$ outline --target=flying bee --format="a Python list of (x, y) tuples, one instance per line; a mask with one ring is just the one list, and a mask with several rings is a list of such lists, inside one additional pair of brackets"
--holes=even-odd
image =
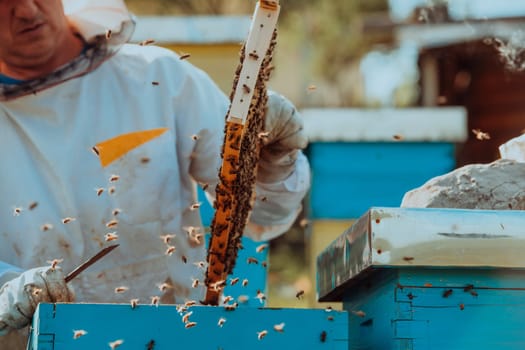
[(190, 206), (190, 210), (195, 210), (199, 209), (202, 203), (200, 202), (196, 203), (195, 203)]
[(117, 182), (120, 178), (120, 176), (115, 174), (112, 174), (109, 179), (109, 182), (114, 183), (112, 182)]
[(97, 196), (101, 196), (102, 194), (105, 190), (104, 188), (95, 188), (95, 190), (97, 194)]
[(255, 50), (253, 52), (249, 53), (249, 57), (255, 60), (258, 60), (259, 58), (259, 57)]
[(265, 294), (263, 293), (259, 290), (258, 289), (256, 296), (257, 300), (258, 298), (261, 303), (264, 303), (264, 301), (266, 298)]
[(152, 85), (154, 86), (158, 86), (159, 84), (159, 82), (157, 81), (152, 81)]
[(304, 296), (305, 292), (304, 290), (299, 290), (296, 294), (296, 298), (300, 300), (303, 296)]
[(91, 149), (92, 151), (97, 157), (100, 156), (100, 153), (97, 147), (95, 146), (94, 145)]
[(109, 228), (114, 228), (118, 226), (118, 220), (114, 219), (110, 220), (110, 221), (106, 223), (106, 227)]
[(206, 269), (206, 267), (207, 263), (204, 261), (197, 261), (199, 262), (194, 262), (194, 265), (201, 269)]
[(366, 316), (366, 313), (364, 311), (360, 310), (356, 311), (352, 311), (352, 313), (359, 317), (363, 317), (362, 318)]
[(223, 304), (226, 304), (233, 300), (233, 297), (231, 296), (225, 296), (223, 299)]
[(165, 244), (169, 244), (171, 242), (172, 238), (173, 238), (177, 235), (173, 234), (167, 234), (165, 235), (160, 235), (160, 237), (163, 241)]
[(269, 245), (265, 243), (263, 244), (262, 244), (257, 247), (256, 248), (256, 252), (259, 253), (263, 252), (268, 246)]
[(197, 141), (199, 138), (200, 137), (196, 134), (192, 134), (194, 135), (191, 135), (192, 140)]
[(197, 279), (193, 279), (192, 277), (192, 288), (197, 288), (199, 285), (199, 280)]
[(245, 287), (248, 285), (248, 279), (244, 279), (242, 282), (242, 286)]
[(87, 331), (83, 330), (73, 330), (73, 339), (77, 339), (87, 334)]
[(313, 84), (311, 84), (307, 87), (307, 91), (311, 92), (316, 90), (317, 88), (317, 86)]
[(393, 140), (398, 141), (399, 141), (403, 140), (403, 136), (399, 134), (395, 134), (392, 136)]
[(114, 291), (114, 292), (118, 294), (127, 292), (129, 289), (128, 287), (124, 286), (119, 286), (121, 287), (116, 287)]
[(164, 292), (169, 289), (173, 288), (173, 286), (166, 282), (159, 284), (158, 287), (161, 292)]
[(116, 190), (116, 187), (114, 186), (112, 186), (108, 188), (108, 193), (111, 195), (115, 194)]
[(147, 39), (143, 41), (138, 45), (142, 46), (145, 46), (155, 43), (155, 40), (151, 39)]
[(201, 184), (203, 192), (204, 191), (206, 191), (209, 186), (209, 184), (207, 183), (203, 183), (205, 184)]
[(488, 140), (491, 138), (489, 134), (490, 133), (483, 132), (479, 129), (472, 129), (472, 131), (477, 139), (482, 141), (483, 140)]
[(33, 210), (38, 206), (38, 202), (34, 201), (36, 202), (31, 202), (28, 207), (29, 210)]
[(111, 350), (115, 350), (118, 347), (123, 344), (124, 341), (121, 339), (119, 339), (109, 343), (109, 348), (110, 346)]
[(192, 56), (190, 55), (192, 54), (186, 53), (181, 53), (179, 58), (181, 59), (179, 60), (184, 60)]
[(112, 215), (116, 217), (117, 216), (121, 213), (121, 209), (117, 208), (116, 208), (112, 211)]
[(196, 305), (196, 301), (192, 300), (187, 300), (189, 301), (186, 301), (184, 305), (187, 307), (193, 306)]
[(165, 252), (165, 256), (166, 255), (170, 256), (175, 252), (176, 248), (177, 247), (170, 245), (169, 244)]
[(258, 340), (262, 340), (267, 334), (268, 333), (267, 330), (263, 330), (259, 332), (257, 332), (257, 334)]
[(68, 224), (76, 220), (75, 218), (71, 217), (66, 217), (62, 219), (62, 223), (64, 224)]
[(273, 329), (278, 332), (281, 333), (285, 330), (284, 329), (285, 323), (283, 322), (284, 323), (280, 323), (273, 326)]
[(198, 324), (195, 322), (189, 322), (185, 324), (185, 328), (189, 329), (190, 328), (194, 327)]
[(239, 280), (239, 278), (237, 277), (235, 278), (231, 278), (230, 283), (231, 286), (235, 285)]
[(148, 157), (142, 157), (140, 160), (140, 161), (142, 164), (146, 164), (150, 162), (150, 158)]
[(105, 240), (106, 242), (110, 242), (119, 239), (118, 234), (115, 233), (117, 232), (109, 232), (105, 234)]
[(181, 258), (182, 261), (185, 265), (187, 262), (187, 257), (184, 255), (182, 255)]
[(252, 257), (248, 257), (247, 259), (247, 263), (250, 264), (258, 264), (258, 260), (257, 259)]
[(63, 259), (52, 259), (54, 260), (49, 260), (46, 262), (50, 264), (50, 268), (53, 270), (57, 268), (59, 264), (63, 262)]
[(220, 319), (219, 317), (218, 323), (217, 323), (219, 327), (223, 327), (223, 326), (226, 321), (226, 319), (221, 317)]
[(44, 224), (40, 227), (41, 231), (45, 232), (53, 228), (53, 225), (48, 223)]
[(112, 35), (112, 31), (109, 29), (107, 29), (105, 33), (106, 39), (110, 39)]
[(261, 139), (265, 139), (265, 138), (269, 137), (270, 132), (269, 131), (265, 131), (263, 132), (259, 132), (257, 136), (257, 137)]

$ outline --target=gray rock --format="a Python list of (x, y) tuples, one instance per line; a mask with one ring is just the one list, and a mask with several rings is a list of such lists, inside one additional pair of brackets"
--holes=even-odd
[(501, 159), (488, 164), (473, 164), (464, 166), (446, 174), (433, 178), (422, 186), (406, 193), (402, 199), (401, 207), (485, 209), (498, 209), (525, 210), (525, 163), (517, 162), (513, 160)]

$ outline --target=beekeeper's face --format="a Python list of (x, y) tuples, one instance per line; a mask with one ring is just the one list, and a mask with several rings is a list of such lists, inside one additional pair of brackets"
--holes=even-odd
[(37, 66), (49, 61), (52, 57), (57, 55), (57, 51), (61, 49), (61, 45), (65, 36), (70, 35), (68, 22), (65, 16), (61, 0), (0, 0), (0, 64), (16, 67), (28, 67)]

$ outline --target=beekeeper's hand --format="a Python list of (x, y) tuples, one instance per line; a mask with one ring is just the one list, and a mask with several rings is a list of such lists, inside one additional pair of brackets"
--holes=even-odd
[(303, 129), (303, 122), (297, 110), (291, 102), (281, 95), (274, 92), (268, 91), (268, 97), (267, 110), (264, 129), (268, 134), (263, 137), (263, 145), (261, 152), (257, 178), (260, 183), (274, 183), (285, 180), (293, 171), (299, 150), (306, 148), (308, 141)]
[(29, 324), (35, 311), (37, 305), (42, 302), (71, 302), (75, 297), (66, 284), (62, 270), (58, 267), (52, 268), (47, 266), (32, 269), (26, 271), (19, 276), (5, 283), (0, 290), (0, 336), (14, 329), (19, 329), (24, 327)]

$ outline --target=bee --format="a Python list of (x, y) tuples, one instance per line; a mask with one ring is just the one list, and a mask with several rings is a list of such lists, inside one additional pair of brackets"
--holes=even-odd
[(488, 140), (491, 138), (489, 134), (490, 133), (483, 132), (479, 129), (472, 129), (472, 131), (477, 139), (482, 141), (484, 140)]
[(195, 210), (199, 209), (202, 203), (200, 202), (196, 203), (195, 203), (190, 206), (190, 210)]
[(190, 328), (194, 327), (198, 324), (195, 322), (189, 322), (185, 324), (185, 328), (189, 329)]
[(199, 138), (200, 137), (196, 134), (192, 134), (194, 135), (191, 135), (192, 140), (197, 141)]
[(160, 237), (163, 241), (165, 244), (169, 244), (171, 242), (172, 238), (173, 238), (177, 235), (173, 234), (167, 234), (165, 235), (160, 235)]
[(97, 196), (101, 196), (102, 194), (105, 190), (104, 188), (95, 188), (95, 190), (97, 194)]
[(266, 300), (266, 297), (264, 293), (263, 293), (259, 290), (257, 290), (256, 298), (259, 299), (260, 303), (264, 303), (264, 300)]
[(176, 249), (176, 247), (171, 245), (168, 245), (166, 251), (165, 250), (165, 255), (171, 256), (175, 251)]
[(206, 262), (204, 261), (197, 261), (199, 262), (194, 262), (194, 265), (201, 269), (206, 269)]
[(317, 88), (317, 86), (313, 84), (311, 84), (307, 87), (307, 91), (311, 92), (316, 90)]
[(209, 184), (207, 183), (205, 183), (200, 186), (202, 186), (202, 190), (205, 191), (206, 191), (209, 186)]
[(472, 290), (473, 288), (474, 290), (474, 285), (472, 284), (468, 284), (464, 287), (463, 291), (464, 289), (464, 292), (467, 292)]
[(73, 330), (73, 339), (77, 339), (87, 334), (87, 331), (83, 330)]
[(219, 317), (218, 323), (217, 323), (219, 327), (223, 327), (223, 326), (226, 321), (226, 319), (221, 317), (220, 319)]
[(326, 342), (327, 334), (327, 332), (323, 330), (320, 334), (320, 340), (322, 343)]
[(160, 297), (158, 296), (153, 296), (149, 297), (151, 298), (151, 305), (153, 305), (158, 306), (160, 299)]
[(196, 305), (196, 301), (192, 300), (187, 300), (189, 301), (186, 301), (184, 305), (187, 307), (190, 307)]
[(120, 178), (120, 176), (118, 175), (112, 174), (109, 179), (109, 182), (114, 183), (112, 182), (117, 182)]
[(225, 308), (224, 306), (225, 311), (233, 311), (238, 307), (238, 303), (236, 301), (235, 303), (227, 305), (225, 305)]
[(325, 308), (325, 312), (332, 312), (333, 310), (334, 309), (330, 306), (329, 306)]
[(223, 289), (226, 283), (224, 280), (220, 280), (211, 284), (211, 288), (216, 291), (219, 291)]
[(184, 255), (182, 255), (181, 258), (182, 261), (185, 265), (187, 262), (187, 257)]
[(259, 57), (255, 50), (253, 52), (249, 53), (249, 57), (255, 60), (258, 60), (259, 58)]
[(59, 264), (63, 262), (63, 259), (52, 259), (54, 260), (49, 260), (46, 262), (50, 264), (50, 268), (53, 270), (57, 268)]
[(247, 286), (249, 281), (247, 280), (249, 279), (244, 279), (242, 282), (242, 286), (245, 287)]
[(121, 213), (121, 209), (117, 208), (116, 208), (112, 211), (112, 215), (116, 217), (117, 216)]
[(159, 82), (157, 81), (152, 81), (152, 85), (154, 86), (158, 86), (159, 84)]
[(422, 286), (427, 287), (432, 287), (432, 283), (424, 283), (424, 285)]
[(191, 312), (188, 312), (182, 316), (182, 322), (184, 323), (188, 323), (189, 319), (189, 318), (193, 313), (193, 311), (189, 311)]
[(465, 304), (461, 303), (459, 305), (460, 310), (464, 310), (464, 305)]
[(403, 140), (403, 136), (399, 134), (395, 134), (391, 137), (396, 141), (400, 141)]
[(193, 279), (192, 277), (192, 288), (197, 288), (199, 285), (199, 280), (197, 279)]
[(140, 161), (142, 164), (146, 164), (150, 162), (150, 158), (148, 157), (142, 157), (140, 160)]
[(310, 221), (308, 219), (304, 218), (300, 220), (299, 225), (300, 227), (304, 229), (305, 228), (309, 225)]
[(132, 308), (133, 309), (138, 306), (139, 300), (138, 298), (135, 298), (130, 300), (130, 304)]
[(97, 147), (95, 146), (94, 145), (91, 149), (92, 151), (97, 157), (100, 156), (100, 153)]
[(258, 260), (257, 259), (252, 257), (248, 257), (247, 259), (247, 263), (250, 264), (258, 264)]
[(42, 289), (41, 288), (33, 287), (32, 291), (32, 295), (36, 297), (38, 297), (42, 291)]
[(118, 294), (123, 293), (124, 293), (129, 290), (129, 288), (125, 286), (119, 286), (121, 287), (116, 287), (114, 291), (114, 292)]
[(304, 290), (300, 290), (296, 293), (295, 297), (296, 295), (296, 298), (300, 300), (303, 296), (304, 296), (305, 292)]
[(147, 348), (145, 349), (149, 350), (153, 350), (155, 346), (155, 342), (154, 340), (150, 340), (147, 345)]
[(263, 244), (262, 244), (257, 247), (256, 248), (256, 252), (259, 253), (263, 252), (268, 246), (269, 245), (265, 243)]
[(471, 289), (470, 293), (472, 296), (477, 297), (478, 295), (478, 293), (476, 291), (472, 290)]
[(225, 296), (223, 299), (223, 304), (226, 304), (233, 300), (233, 297), (231, 296)]
[(38, 202), (34, 201), (36, 202), (31, 202), (28, 207), (29, 210), (33, 210), (38, 206)]
[(243, 84), (243, 89), (246, 94), (249, 94), (251, 91), (250, 87), (245, 84)]
[(75, 218), (71, 217), (66, 217), (62, 219), (62, 223), (64, 224), (68, 224), (76, 220)]
[(452, 289), (448, 289), (444, 291), (442, 295), (444, 299), (445, 298), (448, 298), (453, 292), (453, 290)]
[(266, 202), (267, 201), (267, 197), (266, 196), (262, 196), (261, 198), (260, 196), (260, 200), (263, 202)]
[(359, 317), (363, 317), (362, 318), (366, 316), (366, 313), (364, 311), (360, 310), (356, 311), (352, 311), (352, 313)]
[(110, 220), (110, 221), (106, 223), (106, 227), (109, 228), (114, 228), (118, 226), (118, 220), (114, 219)]
[(114, 186), (112, 186), (108, 188), (108, 193), (111, 195), (115, 194), (116, 190), (116, 187)]
[(261, 266), (265, 268), (266, 268), (268, 264), (267, 261), (263, 261), (262, 263), (261, 261)]
[(248, 302), (249, 298), (249, 297), (245, 295), (241, 295), (237, 298), (238, 302), (243, 303), (244, 303)]
[(404, 255), (403, 260), (408, 262), (409, 261), (415, 260), (414, 259), (414, 257), (405, 256)]
[(285, 330), (284, 329), (285, 323), (283, 322), (284, 323), (280, 323), (273, 326), (273, 329), (278, 332), (281, 333)]
[(166, 282), (159, 284), (158, 287), (161, 292), (165, 292), (168, 288), (169, 289), (173, 288), (173, 286)]
[(40, 227), (41, 231), (45, 232), (53, 228), (53, 225), (48, 223), (44, 224)]
[(106, 242), (110, 242), (118, 239), (118, 234), (115, 233), (117, 232), (107, 232), (105, 236), (105, 240)]
[(239, 278), (237, 277), (235, 278), (231, 278), (230, 281), (230, 285), (232, 286), (236, 284), (237, 282), (238, 284)]
[(147, 39), (143, 41), (138, 45), (142, 46), (145, 46), (155, 43), (155, 40), (151, 39)]
[(112, 342), (109, 342), (109, 347), (113, 350), (117, 348), (118, 347), (123, 344), (124, 340), (120, 339), (116, 340)]
[(112, 35), (112, 31), (109, 29), (107, 29), (105, 34), (106, 38), (106, 39), (110, 39)]
[(267, 330), (263, 330), (259, 332), (257, 332), (257, 334), (258, 340), (262, 340), (267, 334), (268, 333)]
[(179, 56), (180, 60), (184, 60), (192, 56), (190, 55), (192, 54), (186, 53), (181, 53), (180, 58)]
[(265, 139), (265, 138), (269, 137), (270, 132), (266, 131), (264, 132), (259, 132), (257, 136), (257, 137), (261, 139)]

